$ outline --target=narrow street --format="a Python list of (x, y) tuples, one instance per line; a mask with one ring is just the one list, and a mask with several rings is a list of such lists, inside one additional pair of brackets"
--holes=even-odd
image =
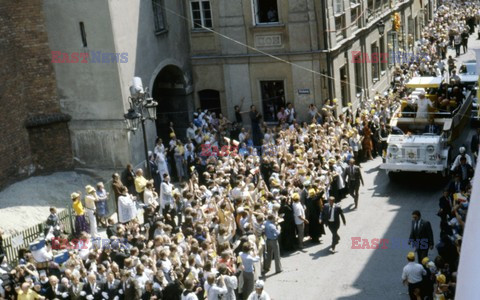
[[(408, 239), (411, 225), (411, 214), (413, 210), (420, 210), (424, 219), (430, 221), (434, 232), (435, 244), (438, 243), (440, 218), (436, 216), (438, 209), (438, 201), (444, 188), (448, 181), (438, 175), (414, 173), (403, 173), (392, 183), (384, 171), (379, 169), (381, 159), (377, 158), (361, 165), (365, 184), (360, 190), (359, 209), (353, 210), (353, 199), (349, 196), (340, 202), (345, 214), (347, 225), (340, 227), (339, 234), (341, 239), (335, 254), (330, 253), (331, 234), (327, 228), (320, 245), (309, 245), (306, 253), (296, 252), (281, 259), (285, 272), (275, 275), (267, 274), (266, 289), (273, 299), (356, 299), (408, 299), (407, 287), (402, 285), (401, 275), (409, 249), (404, 247), (391, 247), (387, 249), (352, 249), (352, 237), (360, 237), (370, 241), (375, 238), (393, 240)], [(475, 31), (469, 42), (469, 52), (457, 58), (457, 68), (464, 61), (475, 59), (474, 48), (480, 48), (480, 42)], [(456, 154), (460, 144), (470, 145), (471, 130), (467, 127), (462, 137), (456, 141), (454, 152)], [(436, 249), (428, 251), (430, 259), (434, 259), (437, 254)], [(455, 58), (455, 51), (449, 48), (448, 54)]]

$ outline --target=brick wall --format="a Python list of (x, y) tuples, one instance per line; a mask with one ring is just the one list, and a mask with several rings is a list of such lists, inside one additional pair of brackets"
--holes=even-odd
[(40, 115), (61, 116), (60, 106), (57, 95), (54, 69), (50, 62), (50, 52), (43, 11), (43, 3), (39, 0), (0, 0), (0, 135), (0, 188), (16, 180), (35, 174), (72, 168), (73, 164), (69, 132), (67, 124), (68, 118), (62, 117), (62, 121), (33, 123), (27, 128), (27, 119)]

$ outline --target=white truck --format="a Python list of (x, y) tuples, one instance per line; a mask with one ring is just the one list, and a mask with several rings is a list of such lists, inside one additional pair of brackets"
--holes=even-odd
[[(461, 133), (469, 119), (472, 103), (472, 90), (465, 90), (465, 99), (452, 111), (437, 111), (428, 113), (428, 118), (422, 117), (417, 117), (416, 113), (406, 109), (405, 103), (398, 107), (394, 113), (390, 123), (391, 128), (395, 129), (387, 138), (388, 145), (384, 161), (380, 168), (385, 170), (391, 179), (392, 174), (403, 171), (437, 173), (447, 176), (451, 159), (451, 144)], [(417, 93), (425, 93), (428, 98), (435, 101), (443, 87), (443, 79), (439, 77), (417, 77), (411, 79), (405, 86), (411, 89), (411, 97), (415, 98)], [(428, 130), (432, 124), (436, 130)]]
[(406, 171), (435, 173), (440, 173), (445, 177), (448, 173), (449, 151), (450, 151), (445, 134), (439, 135), (430, 134), (416, 135), (402, 135), (390, 134), (387, 140), (388, 146), (384, 164), (380, 167), (386, 170), (388, 175), (391, 176), (392, 172)]

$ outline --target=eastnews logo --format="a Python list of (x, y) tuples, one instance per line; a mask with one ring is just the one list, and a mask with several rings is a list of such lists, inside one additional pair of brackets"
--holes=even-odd
[(124, 52), (120, 53), (105, 53), (101, 51), (77, 52), (67, 53), (59, 51), (51, 51), (52, 58), (51, 62), (54, 63), (101, 63), (105, 64), (114, 63), (128, 63), (128, 53)]
[(78, 250), (95, 248), (102, 249), (128, 249), (127, 240), (125, 239), (103, 239), (99, 238), (85, 239), (72, 239), (52, 238), (52, 250)]
[(427, 53), (421, 53), (417, 54), (413, 53), (397, 51), (397, 52), (393, 51), (388, 53), (380, 53), (374, 52), (370, 54), (366, 52), (356, 51), (352, 51), (352, 63), (387, 63), (389, 59), (398, 63), (407, 63), (420, 62), (422, 59), (427, 57)]
[(351, 237), (352, 243), (351, 249), (390, 249), (411, 250), (412, 248), (425, 250), (429, 248), (428, 239), (407, 239), (403, 238), (381, 239), (376, 238), (370, 239), (371, 240), (359, 237)]

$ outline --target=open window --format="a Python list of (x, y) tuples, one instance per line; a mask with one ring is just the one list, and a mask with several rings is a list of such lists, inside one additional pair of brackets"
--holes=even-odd
[(221, 104), (220, 95), (219, 91), (215, 90), (206, 89), (198, 92), (199, 99), (200, 103), (200, 108), (203, 110), (207, 110), (215, 112), (218, 116), (221, 112)]
[(255, 19), (255, 24), (264, 24), (279, 23), (278, 6), (277, 0), (253, 0), (253, 4)]
[(370, 55), (371, 61), (372, 80), (374, 84), (379, 81), (380, 75), (380, 65), (379, 61), (380, 61), (379, 53), (379, 49), (376, 42), (371, 45), (371, 53)]
[(285, 107), (285, 100), (284, 81), (280, 80), (273, 81), (260, 81), (263, 115), (265, 122), (278, 122), (277, 114), (280, 110), (281, 107)]

